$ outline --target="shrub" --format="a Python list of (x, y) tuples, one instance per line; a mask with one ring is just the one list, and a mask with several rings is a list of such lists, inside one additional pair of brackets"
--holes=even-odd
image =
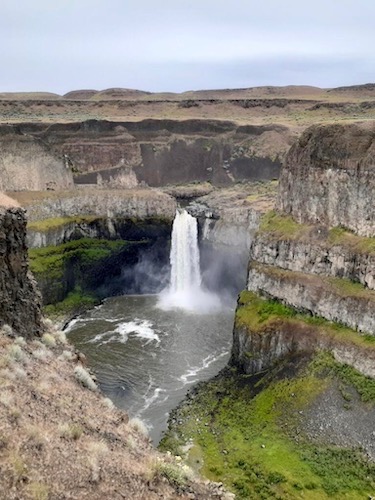
[(58, 359), (63, 360), (69, 361), (73, 361), (76, 360), (77, 357), (76, 356), (73, 352), (68, 350), (64, 350), (61, 355), (60, 355)]
[(18, 362), (24, 362), (27, 360), (27, 356), (20, 346), (16, 344), (12, 344), (12, 345), (8, 347), (8, 355), (10, 359), (10, 360)]
[(148, 437), (149, 432), (147, 427), (143, 421), (136, 417), (131, 419), (130, 419), (129, 423), (130, 427), (134, 429), (139, 433), (145, 437)]
[(95, 391), (97, 390), (97, 386), (91, 376), (86, 369), (85, 370), (82, 366), (78, 366), (74, 369), (74, 373), (76, 378), (82, 385), (90, 390)]
[(11, 326), (7, 324), (4, 324), (1, 328), (0, 332), (4, 335), (11, 337), (14, 336), (13, 330)]
[(58, 343), (65, 345), (68, 343), (66, 335), (63, 331), (57, 331), (55, 334), (55, 338)]
[(188, 466), (165, 461), (163, 460), (157, 460), (154, 464), (154, 471), (155, 475), (158, 475), (166, 478), (171, 485), (179, 487), (184, 487), (188, 481), (192, 480), (193, 474), (191, 470)]
[(73, 424), (65, 424), (59, 427), (59, 429), (61, 437), (68, 439), (74, 440), (78, 440), (81, 436), (83, 432), (83, 428), (78, 424), (71, 423)]
[(116, 406), (114, 404), (110, 398), (103, 398), (102, 403), (103, 401), (103, 404), (108, 407), (106, 408), (112, 409)]
[(20, 336), (16, 337), (16, 338), (14, 342), (15, 344), (21, 346), (25, 346), (26, 344), (26, 342), (24, 338)]
[(39, 360), (40, 361), (47, 361), (50, 356), (51, 358), (52, 352), (47, 349), (46, 349), (44, 345), (43, 347), (37, 349), (32, 352), (33, 357)]
[(42, 341), (46, 346), (51, 348), (56, 346), (56, 340), (54, 336), (48, 333), (45, 333), (42, 337)]

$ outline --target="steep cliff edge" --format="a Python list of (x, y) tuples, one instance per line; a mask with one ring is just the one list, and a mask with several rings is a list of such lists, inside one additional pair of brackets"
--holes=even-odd
[[(164, 269), (168, 267), (168, 249), (171, 227), (176, 208), (176, 200), (165, 193), (150, 189), (113, 190), (82, 189), (68, 191), (50, 192), (15, 192), (11, 195), (28, 210), (29, 220), (27, 237), (31, 267), (42, 293), (44, 305), (54, 305), (49, 312), (78, 312), (82, 305), (91, 305), (106, 296), (124, 293), (156, 293), (163, 285)], [(142, 272), (141, 261), (148, 264), (148, 275)]]
[(20, 208), (0, 207), (0, 214), (0, 326), (6, 324), (12, 327), (17, 334), (28, 338), (42, 333), (41, 312), (41, 298), (34, 279), (28, 270), (28, 259), (26, 243), (26, 220), (25, 211)]
[(314, 126), (306, 130), (290, 150), (285, 160), (280, 182), (277, 204), (279, 210), (292, 216), (298, 223), (319, 223), (330, 227), (342, 226), (362, 236), (375, 236), (375, 206), (374, 202), (375, 182), (375, 125), (373, 121), (334, 125)]
[(292, 143), (294, 135), (287, 127), (280, 125), (252, 125), (240, 126), (231, 121), (217, 120), (196, 120), (146, 119), (137, 122), (123, 121), (91, 120), (73, 123), (56, 123), (49, 125), (38, 123), (20, 123), (14, 126), (0, 125), (0, 145), (5, 139), (5, 133), (14, 140), (27, 142), (36, 141), (48, 150), (50, 155), (56, 157), (74, 172), (75, 182), (79, 184), (102, 184), (114, 187), (133, 187), (142, 182), (157, 187), (173, 184), (210, 181), (214, 185), (228, 185), (246, 179), (270, 179), (277, 178), (280, 172), (281, 160)]
[[(315, 126), (307, 130), (291, 149), (286, 158), (279, 184), (277, 206), (280, 213), (270, 212), (263, 217), (250, 249), (247, 289), (266, 300), (275, 300), (297, 312), (341, 324), (364, 334), (375, 335), (374, 299), (375, 265), (374, 212), (375, 162), (374, 149), (375, 133), (374, 122), (339, 125)], [(285, 338), (285, 351), (279, 345), (280, 334), (275, 332), (275, 343), (261, 353), (279, 358), (291, 348)], [(244, 356), (237, 335), (244, 336), (235, 328), (235, 353), (233, 359)], [(296, 345), (304, 345), (303, 335), (292, 342)], [(317, 344), (311, 339), (310, 346)], [(262, 368), (271, 366), (268, 362)], [(272, 330), (267, 329), (272, 338)], [(321, 349), (323, 342), (317, 343)], [(334, 349), (332, 345), (327, 350)]]
[(1, 171), (0, 180), (0, 191), (25, 190), (45, 190), (68, 189), (73, 186), (73, 176), (71, 170), (68, 165), (64, 162), (62, 157), (52, 152), (45, 143), (39, 139), (26, 134), (22, 134), (17, 128), (9, 126), (2, 126), (0, 129), (0, 167)]

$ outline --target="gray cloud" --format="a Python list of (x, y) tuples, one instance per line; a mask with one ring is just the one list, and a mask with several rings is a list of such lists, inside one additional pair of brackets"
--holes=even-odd
[(2, 0), (0, 7), (0, 64), (1, 70), (0, 91), (23, 90), (46, 90), (63, 93), (74, 88), (87, 88), (130, 87), (148, 90), (167, 90), (176, 91), (203, 88), (240, 87), (260, 85), (310, 84), (324, 87), (374, 81), (375, 56), (373, 52), (375, 37), (373, 26), (375, 15), (375, 3), (371, 0), (316, 0), (307, 6), (298, 0), (265, 0), (261, 3), (250, 0), (178, 0), (151, 1), (147, 0), (60, 0), (54, 3), (49, 0), (18, 1)]

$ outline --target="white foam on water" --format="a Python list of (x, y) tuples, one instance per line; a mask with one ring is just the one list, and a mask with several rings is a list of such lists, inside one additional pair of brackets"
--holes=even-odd
[[(144, 395), (145, 404), (141, 411), (143, 411), (147, 410), (151, 405), (159, 399), (161, 395), (166, 393), (166, 390), (159, 387), (155, 388), (151, 396)], [(164, 403), (168, 398), (170, 396), (166, 395), (165, 395), (161, 401), (160, 402), (160, 403)]]
[[(160, 343), (160, 338), (152, 327), (152, 322), (148, 320), (141, 320), (136, 318), (135, 320), (118, 324), (115, 329), (111, 331), (107, 331), (97, 335), (88, 341), (90, 343), (100, 343), (100, 345), (104, 345), (113, 342), (127, 343), (129, 335), (147, 340), (146, 344), (153, 341)], [(110, 337), (105, 339), (108, 335)]]
[(115, 319), (110, 319), (102, 317), (98, 317), (80, 318), (79, 317), (73, 319), (68, 323), (64, 329), (64, 333), (68, 333), (73, 330), (75, 326), (81, 324), (79, 323), (85, 324), (89, 322), (94, 322), (101, 321), (101, 320), (108, 323), (113, 323), (119, 320)]
[(224, 350), (217, 356), (213, 355), (209, 355), (205, 358), (203, 360), (201, 365), (193, 367), (189, 367), (186, 373), (182, 374), (179, 379), (184, 385), (191, 384), (196, 382), (200, 379), (195, 378), (198, 374), (206, 369), (213, 363), (228, 354), (228, 350)]

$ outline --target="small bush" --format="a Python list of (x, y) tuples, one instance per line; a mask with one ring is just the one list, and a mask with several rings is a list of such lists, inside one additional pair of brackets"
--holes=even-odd
[(57, 331), (55, 334), (55, 338), (58, 343), (61, 344), (66, 345), (68, 343), (67, 338), (65, 333), (61, 331)]
[(107, 408), (112, 409), (115, 407), (115, 406), (111, 399), (107, 398), (103, 398), (102, 402), (104, 403)]
[(51, 348), (56, 346), (56, 340), (54, 336), (50, 334), (46, 333), (42, 336), (42, 341), (47, 347)]
[(14, 335), (13, 330), (11, 326), (7, 324), (4, 324), (1, 328), (0, 333), (6, 336), (13, 337)]
[(16, 338), (14, 342), (17, 345), (21, 346), (25, 346), (27, 344), (25, 339), (22, 337), (20, 336)]
[(50, 351), (43, 346), (43, 347), (40, 348), (33, 351), (32, 353), (33, 357), (34, 357), (40, 361), (47, 361), (49, 357), (50, 358), (52, 354), (51, 351)]
[(78, 440), (81, 436), (83, 432), (83, 428), (78, 424), (71, 423), (73, 424), (65, 424), (59, 427), (60, 435), (62, 437), (68, 439), (74, 440)]
[(149, 432), (147, 427), (143, 421), (136, 417), (131, 419), (130, 418), (129, 423), (130, 427), (134, 429), (139, 433), (145, 437), (148, 437)]
[(88, 448), (88, 459), (91, 469), (91, 481), (95, 483), (99, 482), (100, 476), (100, 469), (101, 471), (100, 463), (102, 459), (109, 451), (107, 446), (104, 442), (100, 441), (98, 442), (93, 442), (89, 443)]
[(42, 483), (38, 482), (34, 482), (29, 484), (28, 488), (27, 488), (33, 500), (48, 500), (49, 494), (49, 490), (48, 486)]
[(95, 391), (97, 390), (97, 386), (91, 376), (86, 369), (85, 369), (81, 366), (77, 366), (74, 371), (75, 376), (76, 378), (82, 385), (90, 390)]
[(12, 344), (12, 345), (8, 347), (8, 355), (11, 361), (21, 362), (25, 362), (27, 359), (27, 357), (25, 353), (20, 346), (16, 344)]
[(76, 356), (72, 351), (64, 350), (61, 355), (60, 355), (58, 359), (63, 360), (70, 361), (74, 361), (76, 360)]
[(157, 460), (154, 465), (154, 471), (155, 475), (158, 475), (166, 478), (171, 485), (179, 487), (184, 487), (188, 481), (192, 480), (193, 474), (191, 470), (188, 466), (179, 464), (175, 464), (170, 462), (166, 462), (162, 460)]

